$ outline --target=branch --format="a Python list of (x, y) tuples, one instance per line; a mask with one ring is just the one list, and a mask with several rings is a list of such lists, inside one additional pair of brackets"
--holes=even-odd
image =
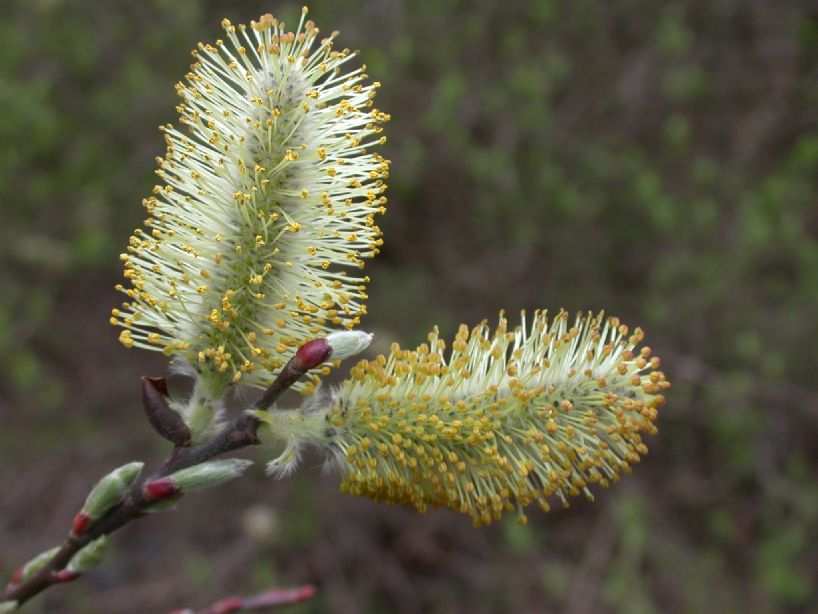
[[(113, 532), (147, 513), (149, 507), (157, 502), (156, 493), (147, 492), (145, 487), (179, 470), (194, 466), (228, 452), (259, 444), (257, 433), (260, 421), (249, 413), (243, 413), (210, 439), (198, 445), (190, 447), (177, 446), (153, 474), (131, 487), (121, 501), (106, 514), (89, 524), (80, 535), (72, 531), (54, 556), (37, 573), (17, 584), (12, 580), (0, 597), (0, 601), (16, 601), (19, 606), (53, 585), (74, 580), (80, 575), (65, 569), (76, 554), (95, 539)], [(330, 354), (318, 352), (326, 343), (323, 339), (304, 344), (283, 368), (274, 381), (252, 408), (266, 410), (287, 390), (311, 369), (322, 363)]]
[(223, 599), (201, 610), (184, 609), (175, 611), (170, 614), (229, 614), (237, 612), (245, 612), (261, 610), (281, 605), (289, 605), (310, 599), (317, 592), (313, 585), (305, 585), (300, 587), (277, 589), (271, 589), (262, 593), (249, 597), (234, 596)]

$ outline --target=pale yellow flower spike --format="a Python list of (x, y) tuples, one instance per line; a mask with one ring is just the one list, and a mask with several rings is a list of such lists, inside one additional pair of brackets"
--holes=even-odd
[(378, 83), (366, 84), (365, 68), (346, 69), (355, 54), (334, 49), (335, 33), (323, 40), (304, 10), (295, 33), (267, 14), (247, 27), (224, 20), (225, 40), (199, 45), (187, 81), (178, 84), (180, 122), (187, 130), (163, 125), (167, 150), (156, 171), (162, 182), (144, 202), (149, 215), (145, 230), (135, 230), (123, 259), (129, 286), (117, 286), (130, 300), (112, 312), (111, 322), (124, 328), (119, 338), (123, 345), (161, 351), (182, 357), (197, 370), (214, 397), (231, 381), (264, 387), (300, 344), (339, 328), (352, 329), (365, 312), (365, 277), (359, 273), (366, 259), (378, 253), (382, 240), (373, 219), (385, 210), (389, 162), (370, 148), (384, 142), (381, 125), (389, 116), (371, 107)]
[(647, 451), (640, 434), (654, 434), (658, 407), (665, 401), (661, 393), (669, 386), (649, 348), (634, 351), (644, 336), (639, 328), (632, 333), (615, 318), (587, 315), (571, 320), (563, 310), (549, 323), (545, 312), (535, 312), (532, 323), (510, 330), (503, 315), (492, 335), (486, 322), (472, 329), (461, 325), (447, 359), (436, 329), (417, 350), (403, 350), (394, 344), (390, 355), (357, 363), (348, 379), (320, 411), (275, 412), (267, 419), (278, 436), (290, 441), (317, 443), (329, 451), (344, 475), (342, 490), (382, 501), (412, 505), (423, 512), (430, 507), (445, 507), (470, 515), (477, 526), (499, 519), (504, 511), (517, 511), (519, 522), (525, 522), (524, 507), (537, 501), (547, 511), (552, 494), (567, 506), (569, 497), (583, 493), (591, 499), (590, 484), (610, 485)]

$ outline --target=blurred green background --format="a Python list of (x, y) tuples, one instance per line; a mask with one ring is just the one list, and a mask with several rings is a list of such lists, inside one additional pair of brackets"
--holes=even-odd
[[(382, 343), (417, 344), (435, 322), (450, 334), (458, 323), (496, 317), (497, 308), (604, 309), (644, 328), (673, 385), (648, 457), (616, 488), (547, 515), (533, 512), (528, 527), (505, 524), (475, 531), (466, 518), (442, 511), (423, 516), (339, 494), (336, 477), (319, 472), (317, 457), (294, 479), (277, 484), (259, 475), (185, 500), (176, 513), (143, 520), (119, 533), (106, 566), (76, 584), (55, 589), (29, 606), (29, 612), (145, 613), (206, 604), (229, 593), (258, 591), (274, 584), (318, 582), (320, 596), (292, 612), (384, 613), (675, 612), (818, 612), (818, 118), (818, 3), (746, 0), (594, 1), (516, 0), (336, 0), (311, 4), (311, 16), (323, 30), (342, 29), (341, 45), (361, 49), (371, 77), (382, 82), (377, 106), (393, 115), (385, 155), (393, 161), (383, 255), (367, 269), (373, 280), (367, 325)], [(294, 22), (299, 5), (289, 2), (161, 0), (3, 0), (0, 15), (0, 570), (4, 576), (28, 557), (62, 539), (70, 519), (92, 482), (120, 462), (159, 458), (164, 451), (142, 417), (137, 397), (139, 375), (165, 373), (163, 357), (121, 348), (107, 320), (120, 274), (118, 255), (144, 214), (139, 202), (155, 182), (153, 157), (165, 153), (157, 125), (175, 120), (175, 82), (185, 74), (195, 42), (218, 38), (221, 17), (244, 23), (267, 11)]]

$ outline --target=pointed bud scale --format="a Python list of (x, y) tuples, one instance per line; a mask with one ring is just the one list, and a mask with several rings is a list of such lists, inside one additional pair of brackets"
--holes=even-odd
[(74, 555), (66, 568), (68, 570), (79, 574), (86, 572), (98, 566), (103, 560), (107, 544), (107, 539), (105, 535), (91, 542)]
[(171, 475), (170, 479), (183, 491), (211, 487), (241, 476), (248, 467), (252, 465), (252, 461), (243, 459), (223, 459), (210, 461), (181, 470)]
[[(127, 491), (142, 471), (145, 463), (133, 462), (122, 466), (102, 478), (94, 487), (88, 495), (81, 511), (74, 520), (75, 527), (80, 529), (79, 535), (87, 529), (88, 523), (101, 517), (122, 500)], [(87, 521), (82, 515), (89, 517)]]
[(356, 355), (364, 351), (371, 344), (374, 334), (361, 331), (352, 330), (350, 331), (340, 331), (329, 334), (326, 339), (332, 349), (331, 356), (332, 360), (342, 360)]
[(164, 500), (174, 496), (180, 493), (181, 489), (171, 477), (163, 477), (148, 483), (143, 486), (143, 496), (146, 501), (151, 502), (156, 502)]
[(149, 421), (156, 431), (158, 433), (178, 447), (190, 445), (191, 441), (191, 433), (182, 416), (171, 408), (168, 402), (168, 391), (166, 382), (164, 378), (141, 377), (141, 393), (143, 406)]
[(296, 353), (296, 357), (304, 371), (310, 370), (320, 365), (328, 359), (332, 353), (333, 349), (325, 337), (308, 342), (301, 346)]

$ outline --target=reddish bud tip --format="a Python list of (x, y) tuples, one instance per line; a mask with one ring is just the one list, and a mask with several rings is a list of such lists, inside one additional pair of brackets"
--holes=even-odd
[(73, 581), (81, 575), (79, 572), (74, 571), (66, 569), (63, 569), (55, 574), (56, 581), (61, 583)]
[(179, 487), (171, 477), (163, 477), (149, 483), (143, 487), (143, 496), (147, 501), (152, 502), (163, 500), (175, 495), (179, 493), (181, 489)]
[(316, 594), (317, 590), (315, 586), (311, 585), (307, 585), (299, 587), (295, 589), (298, 601), (306, 600), (312, 598)]
[(317, 367), (328, 359), (332, 352), (332, 348), (327, 339), (323, 338), (308, 342), (300, 347), (296, 353), (296, 357), (302, 364), (305, 371)]
[(80, 536), (86, 532), (90, 524), (91, 520), (90, 516), (83, 510), (82, 510), (75, 515), (72, 524), (72, 530), (75, 535)]
[(25, 571), (25, 564), (15, 571), (12, 575), (10, 579), (10, 585), (17, 585), (22, 582)]

